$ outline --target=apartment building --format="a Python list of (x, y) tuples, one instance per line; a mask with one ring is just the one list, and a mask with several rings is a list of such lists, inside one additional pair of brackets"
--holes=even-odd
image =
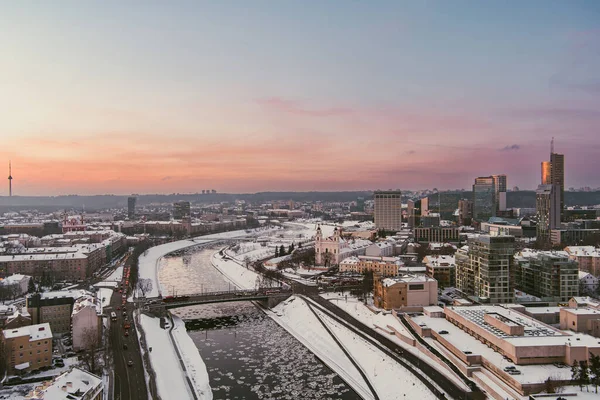
[(52, 364), (52, 333), (49, 323), (32, 325), (14, 329), (7, 329), (2, 332), (2, 356), (9, 374), (14, 374), (23, 373), (49, 366)]
[(454, 287), (456, 282), (456, 270), (455, 257), (448, 255), (429, 255), (424, 258), (423, 262), (426, 266), (426, 272), (428, 277), (435, 279), (438, 283), (438, 287), (441, 288)]
[(579, 294), (579, 274), (578, 265), (576, 261), (570, 259), (565, 252), (533, 251), (528, 249), (524, 249), (515, 256), (514, 272), (515, 282), (515, 288), (533, 296), (540, 297), (542, 301), (565, 302)]
[(339, 272), (351, 272), (362, 273), (368, 271), (372, 271), (383, 276), (393, 276), (398, 275), (400, 269), (404, 264), (398, 257), (382, 257), (360, 256), (356, 256), (352, 257), (346, 258), (339, 263)]
[(460, 238), (460, 227), (416, 227), (413, 231), (415, 241), (422, 243), (437, 242), (441, 243), (450, 242), (459, 242)]
[(458, 288), (468, 295), (477, 296), (482, 302), (499, 303), (510, 303), (514, 301), (514, 236), (498, 236), (480, 235), (468, 239), (468, 245), (458, 250), (455, 255), (456, 265), (456, 283)]
[(28, 295), (26, 299), (26, 306), (34, 324), (45, 323), (49, 323), (55, 335), (62, 335), (71, 332), (71, 317), (75, 300), (81, 297), (86, 296), (87, 292), (80, 290), (74, 290), (70, 291), (61, 291), (38, 293)]

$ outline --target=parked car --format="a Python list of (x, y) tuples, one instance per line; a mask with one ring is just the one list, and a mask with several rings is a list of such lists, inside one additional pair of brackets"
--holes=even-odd
[(506, 371), (516, 370), (516, 367), (514, 366), (508, 366), (503, 369)]
[(58, 367), (63, 367), (65, 366), (64, 361), (65, 360), (59, 359), (58, 359), (54, 361), (54, 365)]
[(445, 330), (442, 330), (437, 333), (441, 334), (448, 334), (449, 332)]
[(520, 375), (521, 373), (521, 371), (517, 370), (509, 370), (511, 371), (506, 371), (511, 375)]

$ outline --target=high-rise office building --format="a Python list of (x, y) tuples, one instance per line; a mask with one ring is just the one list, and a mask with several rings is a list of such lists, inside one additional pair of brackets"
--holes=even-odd
[(536, 214), (537, 218), (536, 233), (537, 240), (543, 243), (549, 243), (551, 236), (551, 230), (560, 228), (560, 187), (557, 185), (539, 185), (536, 191)]
[(423, 198), (418, 200), (408, 200), (407, 205), (407, 211), (408, 227), (411, 229), (416, 228), (421, 226), (421, 217), (429, 214), (429, 200), (427, 196)]
[(458, 224), (462, 226), (466, 226), (470, 225), (473, 217), (473, 201), (466, 199), (461, 199), (458, 203)]
[(473, 187), (473, 218), (479, 221), (486, 221), (491, 217), (496, 215), (496, 209), (495, 194), (496, 186), (493, 176), (476, 178)]
[(375, 227), (379, 230), (394, 231), (400, 230), (402, 225), (401, 195), (401, 191), (376, 191), (374, 194), (374, 201), (375, 205), (374, 210)]
[(190, 202), (188, 201), (178, 201), (180, 202), (175, 202), (173, 205), (173, 219), (179, 220), (185, 217), (186, 216), (190, 216)]
[(456, 253), (456, 281), (457, 287), (468, 295), (472, 295), (491, 303), (511, 303), (514, 299), (514, 261), (513, 257), (515, 240), (513, 236), (497, 236), (482, 235), (468, 239), (468, 249), (462, 249)]
[(550, 161), (543, 161), (541, 164), (541, 184), (544, 185), (552, 184), (551, 179), (551, 165)]
[(558, 185), (560, 204), (560, 220), (563, 221), (564, 205), (564, 155), (562, 154), (552, 153), (550, 162), (551, 164), (551, 185)]
[(507, 200), (506, 196), (507, 188), (507, 176), (503, 174), (499, 175), (493, 175), (495, 187), (495, 195), (496, 211), (506, 211), (507, 207)]
[(554, 138), (552, 138), (551, 145), (550, 161), (546, 161), (542, 162), (542, 185), (558, 185), (559, 197), (560, 221), (564, 221), (564, 189), (565, 185), (564, 178), (564, 154), (559, 154), (554, 152)]
[(128, 218), (130, 219), (134, 219), (135, 217), (135, 210), (137, 198), (135, 196), (131, 196), (129, 197), (128, 198)]

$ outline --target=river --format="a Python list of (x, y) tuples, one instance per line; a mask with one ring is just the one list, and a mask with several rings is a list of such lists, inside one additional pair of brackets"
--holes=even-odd
[[(325, 365), (290, 334), (268, 317), (256, 306), (248, 301), (235, 303), (198, 306), (176, 309), (175, 313), (185, 320), (188, 333), (196, 345), (207, 367), (214, 399), (261, 399), (265, 400), (302, 399), (335, 399), (352, 400), (360, 398), (339, 376)], [(227, 290), (230, 285), (219, 271), (212, 267), (209, 259), (216, 249), (198, 249), (181, 252), (162, 259), (159, 270), (159, 280), (168, 293), (180, 295), (209, 291)]]

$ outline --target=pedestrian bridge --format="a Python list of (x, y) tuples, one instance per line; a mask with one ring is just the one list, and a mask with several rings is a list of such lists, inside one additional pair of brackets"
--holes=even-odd
[(161, 309), (170, 309), (197, 305), (241, 301), (260, 301), (265, 303), (269, 308), (273, 307), (293, 294), (292, 290), (280, 288), (257, 288), (259, 289), (240, 290), (213, 292), (207, 292), (203, 293), (178, 296), (169, 296), (162, 298), (149, 300), (144, 304), (150, 311), (157, 311)]

